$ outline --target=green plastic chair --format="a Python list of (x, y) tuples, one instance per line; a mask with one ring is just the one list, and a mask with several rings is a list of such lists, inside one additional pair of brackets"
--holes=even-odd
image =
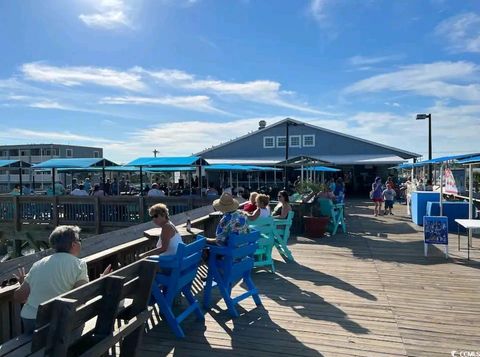
[(254, 267), (270, 267), (271, 272), (275, 274), (275, 269), (274, 262), (272, 258), (272, 253), (273, 247), (275, 243), (275, 225), (273, 217), (263, 217), (249, 222), (249, 226), (254, 229), (260, 232), (261, 237), (258, 242), (258, 247), (254, 254), (255, 260)]
[(344, 218), (344, 204), (342, 203), (334, 204), (331, 200), (327, 199), (319, 199), (318, 202), (320, 206), (320, 211), (323, 216), (330, 217), (330, 222), (326, 230), (332, 234), (330, 235), (335, 235), (337, 232), (339, 226), (341, 226), (343, 233), (346, 233), (346, 226)]
[(287, 215), (286, 219), (282, 219), (274, 218), (275, 232), (275, 240), (274, 244), (276, 248), (282, 257), (286, 262), (290, 261), (294, 261), (293, 256), (287, 245), (288, 240), (290, 236), (290, 229), (292, 225), (293, 221), (294, 213), (292, 209)]

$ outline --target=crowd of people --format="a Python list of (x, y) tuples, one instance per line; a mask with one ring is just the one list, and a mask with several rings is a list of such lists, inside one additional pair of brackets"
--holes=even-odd
[[(49, 240), (50, 246), (56, 251), (51, 255), (43, 258), (33, 264), (27, 274), (24, 268), (19, 268), (16, 277), (21, 286), (14, 292), (14, 299), (18, 302), (24, 303), (21, 313), (25, 333), (33, 333), (38, 307), (41, 303), (89, 282), (86, 262), (78, 258), (81, 252), (82, 242), (80, 235), (80, 228), (76, 226), (58, 226), (50, 235)], [(215, 237), (206, 239), (208, 244), (221, 245), (227, 245), (230, 234), (244, 234), (250, 231), (249, 222), (258, 218), (272, 216), (276, 218), (287, 218), (288, 214), (292, 209), (289, 203), (289, 197), (286, 191), (279, 191), (278, 196), (278, 203), (271, 212), (269, 207), (270, 199), (268, 195), (255, 192), (250, 193), (250, 199), (240, 210), (240, 204), (230, 193), (224, 193), (213, 202), (214, 209), (222, 213), (222, 217), (216, 229)], [(170, 220), (168, 207), (164, 204), (160, 203), (149, 207), (149, 214), (154, 224), (162, 229), (156, 248), (148, 253), (151, 255), (166, 256), (175, 255), (182, 238), (176, 227)], [(112, 270), (110, 264), (101, 275), (109, 274)]]
[(370, 198), (374, 204), (374, 216), (385, 215), (394, 215), (393, 211), (394, 203), (397, 202), (404, 202), (407, 206), (407, 211), (410, 215), (410, 202), (412, 191), (433, 191), (432, 181), (427, 179), (425, 184), (423, 179), (413, 180), (410, 176), (406, 178), (406, 180), (400, 183), (395, 182), (392, 176), (388, 176), (386, 182), (382, 182), (381, 177), (377, 176), (372, 184), (370, 194)]

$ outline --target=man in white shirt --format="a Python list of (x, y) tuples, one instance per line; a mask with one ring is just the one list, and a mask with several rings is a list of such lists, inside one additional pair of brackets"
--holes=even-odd
[[(54, 229), (49, 238), (50, 245), (54, 248), (56, 252), (49, 256), (43, 258), (33, 264), (29, 272), (25, 276), (25, 268), (19, 269), (17, 278), (21, 285), (14, 293), (14, 299), (18, 302), (24, 303), (21, 313), (25, 333), (32, 333), (35, 327), (35, 323), (38, 307), (42, 303), (89, 282), (86, 263), (78, 258), (81, 250), (81, 240), (79, 236), (80, 228), (77, 226), (59, 226)], [(110, 265), (105, 270), (103, 274), (107, 274), (112, 270)]]
[(148, 191), (147, 196), (148, 197), (163, 197), (165, 196), (165, 192), (164, 191), (159, 189), (159, 187), (157, 183), (153, 183), (151, 189)]
[(88, 196), (88, 193), (84, 190), (84, 186), (81, 184), (71, 192), (72, 197), (73, 196)]

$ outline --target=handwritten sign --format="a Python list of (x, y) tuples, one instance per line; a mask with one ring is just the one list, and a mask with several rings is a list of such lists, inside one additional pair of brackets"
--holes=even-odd
[(445, 257), (448, 258), (448, 218), (444, 216), (424, 216), (423, 226), (424, 228), (424, 255), (427, 256), (428, 254), (428, 246), (434, 244), (444, 245)]

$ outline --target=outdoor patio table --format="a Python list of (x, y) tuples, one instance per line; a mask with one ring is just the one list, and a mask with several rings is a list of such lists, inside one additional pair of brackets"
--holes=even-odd
[[(459, 227), (461, 226), (465, 228), (469, 231), (471, 229), (480, 229), (480, 220), (476, 219), (455, 219), (455, 221), (458, 225), (458, 250), (460, 250), (460, 229)], [(469, 240), (469, 236), (467, 233), (467, 258), (469, 261), (470, 244)]]
[[(178, 231), (182, 238), (183, 243), (188, 244), (194, 241), (195, 240), (197, 235), (203, 235), (204, 231), (196, 228), (192, 228), (189, 230), (184, 226), (180, 226), (182, 227), (176, 227)], [(144, 236), (148, 238), (157, 239), (158, 239), (161, 233), (162, 229), (160, 228), (153, 228), (148, 230), (144, 231)]]

